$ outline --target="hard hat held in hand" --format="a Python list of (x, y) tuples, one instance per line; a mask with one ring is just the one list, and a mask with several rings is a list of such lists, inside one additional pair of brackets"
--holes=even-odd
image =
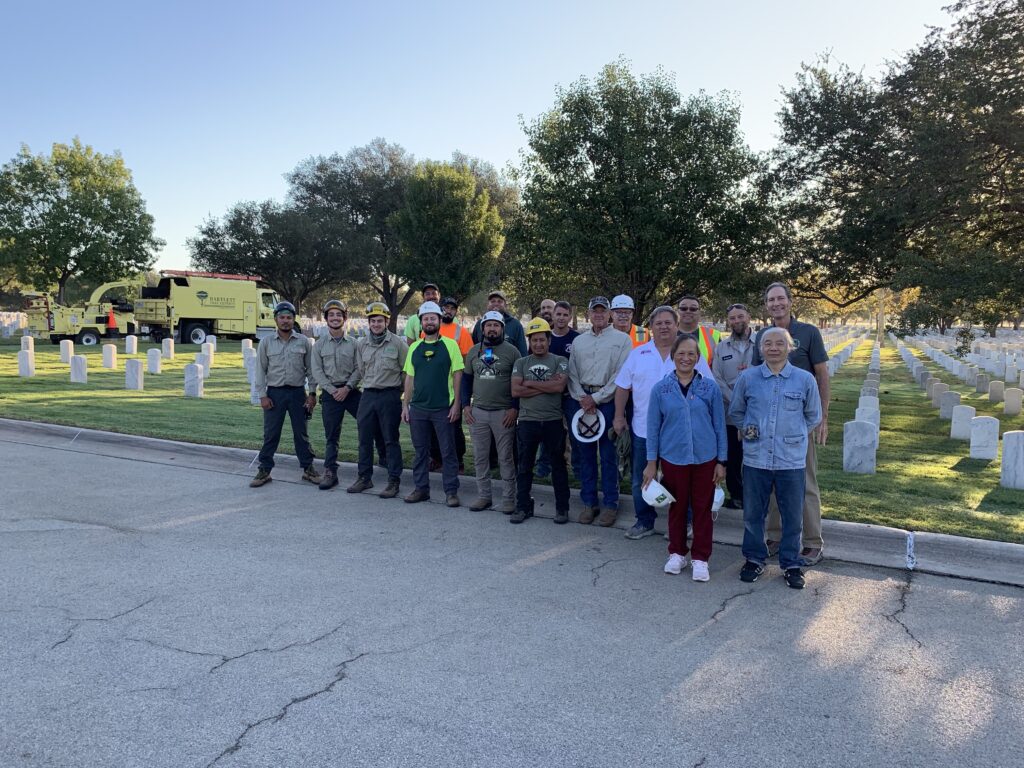
[(595, 410), (588, 413), (581, 408), (572, 419), (569, 429), (580, 443), (592, 443), (598, 441), (605, 432), (606, 424), (604, 416), (600, 410)]
[(675, 499), (670, 492), (666, 489), (656, 480), (652, 480), (642, 491), (642, 497), (648, 504), (654, 507), (666, 507), (673, 503)]

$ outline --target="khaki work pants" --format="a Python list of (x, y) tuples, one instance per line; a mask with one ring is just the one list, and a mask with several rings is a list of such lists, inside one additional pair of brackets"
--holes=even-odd
[(490, 463), (491, 442), (494, 441), (498, 458), (500, 475), (504, 485), (501, 503), (499, 507), (500, 511), (515, 511), (516, 471), (513, 452), (515, 433), (515, 427), (506, 427), (502, 424), (506, 411), (502, 409), (496, 410), (485, 410), (475, 406), (471, 410), (475, 422), (470, 426), (470, 435), (473, 447), (475, 473), (479, 497), (483, 499), (493, 499), (490, 473), (492, 469)]
[[(808, 448), (805, 469), (805, 490), (803, 504), (803, 523), (802, 548), (819, 549), (823, 548), (821, 525), (821, 515), (820, 492), (816, 476), (817, 465), (816, 458), (816, 445), (814, 441), (814, 430), (808, 436)], [(766, 531), (766, 539), (777, 542), (781, 540), (781, 521), (778, 506), (773, 492), (770, 499)]]

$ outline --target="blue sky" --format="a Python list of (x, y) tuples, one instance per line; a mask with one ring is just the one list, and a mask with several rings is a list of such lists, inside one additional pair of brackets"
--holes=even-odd
[(286, 189), (282, 175), (310, 155), (342, 152), (382, 135), (422, 158), (446, 159), (457, 149), (502, 167), (516, 160), (524, 144), (519, 115), (530, 120), (553, 105), (555, 88), (592, 75), (621, 55), (629, 59), (635, 72), (648, 72), (660, 65), (675, 75), (681, 93), (729, 91), (742, 104), (744, 133), (752, 149), (766, 151), (774, 144), (780, 87), (791, 85), (800, 65), (823, 53), (872, 75), (923, 39), (929, 26), (947, 24), (946, 0), (867, 0), (827, 3), (802, 0), (678, 2), (422, 2), (192, 2), (6, 2), (0, 60), (5, 108), (0, 125), (0, 161), (14, 156), (23, 142), (37, 153), (77, 136), (101, 152), (121, 151), (166, 243), (157, 267), (188, 267), (185, 240), (208, 215), (220, 216), (236, 200), (280, 198)]

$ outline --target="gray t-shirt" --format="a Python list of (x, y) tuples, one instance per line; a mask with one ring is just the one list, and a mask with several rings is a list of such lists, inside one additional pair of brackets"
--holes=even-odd
[[(796, 367), (813, 374), (815, 365), (825, 362), (829, 359), (820, 331), (816, 326), (798, 321), (794, 318), (790, 322), (788, 330), (796, 347), (788, 356), (789, 362)], [(760, 353), (760, 341), (767, 327), (758, 332), (755, 342), (751, 367), (756, 367), (762, 363), (763, 359)]]
[[(525, 381), (547, 381), (558, 375), (566, 376), (568, 369), (568, 359), (549, 353), (543, 357), (531, 355), (520, 358), (515, 362), (513, 376), (521, 378)], [(562, 393), (541, 394), (520, 398), (519, 421), (552, 421), (562, 419)]]
[(499, 410), (512, 408), (511, 379), (514, 363), (522, 356), (517, 348), (507, 341), (493, 347), (474, 345), (466, 355), (465, 361), (466, 371), (473, 379), (472, 401), (474, 405), (485, 410)]

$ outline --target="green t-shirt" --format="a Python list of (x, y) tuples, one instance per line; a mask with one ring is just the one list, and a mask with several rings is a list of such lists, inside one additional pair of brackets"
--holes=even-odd
[(514, 363), (522, 356), (517, 348), (506, 341), (493, 347), (474, 345), (466, 355), (465, 363), (467, 371), (473, 378), (472, 404), (486, 410), (504, 410), (512, 407), (511, 386), (511, 379)]
[(418, 340), (410, 346), (403, 371), (414, 380), (411, 405), (423, 410), (432, 411), (447, 410), (454, 401), (453, 373), (464, 369), (463, 358), (456, 342), (452, 339), (441, 337), (433, 342), (428, 342), (424, 339)]
[[(567, 376), (568, 360), (564, 357), (549, 353), (542, 358), (532, 355), (519, 358), (515, 363), (513, 376), (521, 378), (525, 381), (547, 381), (558, 375)], [(519, 421), (550, 421), (562, 419), (562, 393), (546, 393), (520, 398)]]

